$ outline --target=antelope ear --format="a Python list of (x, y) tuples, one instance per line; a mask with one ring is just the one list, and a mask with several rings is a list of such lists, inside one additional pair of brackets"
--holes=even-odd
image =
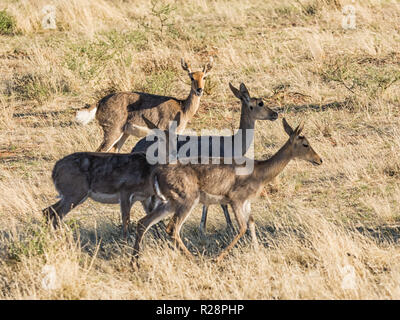
[(229, 86), (234, 95), (239, 99), (241, 99), (241, 95), (240, 91), (236, 88), (229, 82)]
[(213, 66), (213, 61), (214, 61), (212, 56), (210, 56), (209, 61), (206, 65), (203, 66), (203, 71), (205, 77), (212, 68)]
[(301, 122), (298, 127), (297, 127), (295, 131), (297, 137), (298, 136), (301, 134), (301, 133), (304, 127), (304, 121), (301, 121)]
[(288, 123), (284, 117), (282, 120), (284, 129), (286, 133), (290, 136), (292, 135), (294, 131), (293, 130), (292, 128)]
[(148, 119), (143, 115), (142, 114), (142, 118), (146, 124), (149, 129), (158, 129), (158, 128), (153, 122)]
[(189, 73), (191, 73), (191, 69), (189, 64), (183, 59), (185, 58), (181, 58), (181, 63), (182, 69), (188, 72)]
[(240, 86), (240, 90), (242, 97), (246, 99), (247, 102), (251, 101), (250, 100), (250, 96), (248, 90), (243, 82), (242, 84), (241, 82)]

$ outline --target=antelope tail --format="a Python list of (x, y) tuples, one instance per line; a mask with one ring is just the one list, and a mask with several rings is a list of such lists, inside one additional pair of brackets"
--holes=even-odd
[(154, 178), (154, 190), (156, 194), (156, 196), (160, 198), (163, 202), (167, 202), (167, 200), (163, 194), (161, 192), (158, 181), (157, 175), (155, 175)]
[(78, 122), (84, 125), (88, 124), (88, 123), (94, 119), (96, 114), (97, 108), (97, 103), (94, 104), (93, 104), (88, 108), (87, 108), (77, 111), (75, 119)]

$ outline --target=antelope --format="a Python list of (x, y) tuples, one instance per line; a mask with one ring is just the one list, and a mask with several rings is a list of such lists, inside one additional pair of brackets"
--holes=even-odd
[(139, 267), (138, 261), (141, 242), (146, 231), (154, 224), (160, 221), (168, 215), (173, 212), (174, 214), (166, 229), (167, 233), (171, 236), (174, 242), (188, 257), (193, 257), (180, 237), (180, 229), (192, 210), (199, 202), (205, 205), (216, 204), (228, 204), (232, 207), (239, 227), (239, 231), (232, 241), (216, 258), (216, 262), (221, 261), (245, 233), (248, 225), (254, 246), (258, 248), (258, 242), (256, 238), (254, 221), (251, 211), (250, 200), (258, 196), (266, 182), (270, 181), (280, 173), (292, 159), (300, 159), (308, 161), (315, 165), (322, 165), (322, 158), (314, 151), (306, 137), (300, 135), (303, 129), (303, 123), (294, 129), (288, 124), (285, 118), (283, 118), (283, 126), (290, 139), (268, 160), (260, 161), (255, 160), (253, 172), (243, 175), (238, 175), (236, 170), (240, 167), (236, 164), (170, 164), (157, 166), (151, 173), (151, 181), (155, 193), (162, 201), (156, 208), (138, 222), (133, 254), (131, 263)]
[[(42, 211), (48, 222), (51, 222), (54, 228), (58, 227), (59, 223), (72, 209), (81, 204), (88, 198), (101, 203), (110, 204), (120, 204), (123, 229), (123, 236), (126, 241), (128, 234), (128, 226), (131, 208), (136, 201), (142, 201), (151, 197), (155, 194), (149, 178), (154, 166), (149, 164), (144, 153), (131, 153), (127, 154), (111, 153), (85, 152), (78, 152), (66, 156), (58, 161), (56, 163), (52, 171), (52, 179), (61, 200), (50, 206), (42, 210)], [(180, 122), (181, 113), (178, 113), (173, 121)]]
[(146, 125), (141, 116), (144, 115), (163, 130), (167, 130), (169, 121), (172, 121), (177, 112), (182, 112), (182, 117), (178, 132), (183, 131), (188, 123), (197, 111), (199, 107), (201, 97), (204, 91), (205, 80), (213, 65), (213, 59), (203, 66), (202, 71), (192, 72), (190, 65), (182, 58), (181, 63), (183, 70), (187, 71), (191, 81), (191, 89), (188, 97), (184, 100), (166, 96), (162, 96), (139, 92), (120, 92), (111, 94), (104, 97), (97, 102), (86, 109), (78, 111), (75, 120), (85, 125), (95, 118), (103, 129), (104, 137), (102, 142), (96, 151), (99, 152), (119, 152), (123, 145), (130, 135), (142, 137), (148, 134), (150, 130)]
[[(242, 102), (239, 129), (237, 133), (231, 136), (199, 136), (193, 137), (181, 135), (177, 135), (177, 152), (185, 145), (194, 141), (198, 147), (197, 151), (197, 155), (212, 157), (215, 155), (213, 148), (215, 142), (219, 142), (219, 152), (218, 157), (231, 157), (244, 156), (253, 141), (255, 125), (256, 120), (266, 120), (275, 121), (278, 117), (278, 113), (266, 106), (261, 98), (250, 97), (249, 92), (244, 83), (241, 83), (239, 90), (229, 83), (229, 86), (233, 94)], [(143, 138), (135, 145), (131, 152), (145, 152), (154, 142), (149, 139)], [(203, 210), (200, 225), (200, 233), (205, 234), (208, 209), (208, 205), (203, 205)], [(221, 204), (227, 224), (227, 228), (233, 231), (233, 225), (229, 213), (227, 205)], [(201, 149), (202, 141), (207, 141), (208, 145), (207, 155)], [(145, 119), (148, 127), (154, 129), (158, 129), (158, 127)], [(238, 138), (241, 141), (240, 148), (236, 148), (234, 143)], [(223, 141), (231, 140), (231, 144), (227, 145)], [(190, 153), (185, 156), (191, 157)], [(226, 150), (227, 146), (231, 149)]]

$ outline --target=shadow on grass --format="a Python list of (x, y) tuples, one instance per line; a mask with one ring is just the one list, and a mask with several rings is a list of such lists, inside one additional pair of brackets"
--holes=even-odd
[[(97, 230), (82, 228), (79, 231), (79, 239), (83, 250), (90, 255), (94, 254), (98, 245), (99, 249), (97, 254), (98, 258), (105, 260), (110, 260), (125, 254), (131, 255), (133, 245), (135, 240), (136, 224), (131, 225), (130, 239), (126, 242), (122, 239), (121, 230), (121, 226), (108, 227), (106, 232), (101, 232), (101, 236)], [(205, 235), (201, 234), (197, 223), (189, 223), (182, 228), (181, 235), (182, 239), (190, 251), (195, 255), (201, 255), (206, 258), (212, 259), (217, 257), (229, 244), (237, 234), (237, 227), (232, 231), (223, 226), (210, 232), (209, 230)], [(300, 242), (304, 242), (305, 247), (310, 244), (304, 231), (300, 229), (292, 228), (277, 228), (272, 225), (256, 225), (256, 231), (257, 237), (260, 247), (269, 248), (278, 244), (280, 240), (284, 240), (288, 235), (296, 237)], [(379, 244), (385, 244), (389, 243), (394, 244), (398, 243), (400, 238), (400, 226), (381, 225), (374, 228), (367, 228), (363, 227), (349, 228), (349, 232), (359, 232), (371, 238)], [(141, 248), (142, 251), (146, 250), (146, 246), (151, 242), (156, 245), (162, 242), (166, 243), (170, 248), (174, 248), (173, 242), (171, 238), (165, 231), (165, 227), (159, 226), (157, 233), (154, 227), (145, 234)], [(252, 240), (248, 230), (245, 235), (240, 239), (236, 246), (251, 246)]]
[(25, 127), (37, 128), (54, 127), (70, 127), (78, 124), (73, 120), (65, 120), (60, 117), (63, 116), (74, 117), (75, 112), (80, 109), (67, 109), (69, 110), (53, 111), (27, 112), (13, 113), (13, 118), (21, 120), (21, 124)]
[[(201, 235), (197, 224), (190, 224), (185, 227), (182, 234), (182, 238), (192, 253), (199, 253), (208, 258), (214, 258), (231, 242), (238, 232), (238, 228), (236, 226), (234, 230), (230, 230), (223, 227), (213, 232), (209, 232), (205, 235)], [(278, 228), (273, 225), (256, 225), (256, 235), (260, 247), (269, 248), (278, 244), (281, 240), (283, 241), (288, 237), (294, 237), (306, 246), (311, 245), (307, 237), (306, 231), (301, 228), (294, 228), (288, 227), (282, 228)], [(398, 245), (400, 241), (400, 225), (381, 225), (374, 227), (364, 227), (348, 228), (349, 232), (354, 233), (359, 233), (374, 240), (379, 245), (385, 245), (390, 244)], [(238, 241), (237, 246), (252, 246), (252, 241), (251, 236), (248, 229), (244, 236)]]
[(381, 225), (374, 228), (370, 227), (360, 226), (353, 228), (357, 231), (363, 235), (371, 237), (379, 243), (388, 243), (395, 244), (399, 242), (400, 238), (400, 225)]
[[(95, 255), (96, 253), (98, 258), (109, 261), (116, 257), (123, 255), (131, 255), (133, 251), (133, 246), (135, 241), (135, 237), (137, 225), (136, 223), (131, 223), (129, 229), (129, 236), (126, 242), (122, 235), (122, 225), (107, 221), (109, 222), (99, 224), (96, 228), (80, 227), (75, 229), (74, 237), (77, 242), (78, 240), (83, 251), (91, 256)], [(171, 242), (169, 236), (165, 231), (165, 226), (157, 226), (158, 228), (153, 227), (146, 232), (142, 245), (142, 250), (146, 245), (147, 240), (157, 241), (164, 241)]]
[(346, 101), (338, 102), (334, 102), (326, 104), (306, 104), (300, 105), (288, 104), (282, 107), (276, 108), (274, 108), (275, 111), (281, 113), (299, 113), (309, 111), (321, 112), (329, 110), (349, 110), (349, 111), (353, 110), (353, 106), (351, 101), (349, 100), (344, 100)]
[[(109, 261), (126, 256), (130, 257), (132, 253), (137, 224), (132, 222), (130, 229), (130, 237), (126, 243), (122, 237), (120, 225), (108, 220), (99, 222), (95, 227), (82, 226), (80, 222), (76, 220), (66, 221), (65, 227), (67, 232), (72, 232), (73, 238), (79, 245), (82, 251), (92, 257), (96, 255), (98, 259)], [(47, 242), (52, 240), (45, 236), (49, 227), (51, 232), (58, 232), (45, 224), (43, 220), (30, 220), (29, 227), (21, 227), (20, 231), (0, 230), (0, 237), (2, 244), (0, 248), (0, 258), (4, 260), (15, 260), (19, 254), (43, 254)], [(237, 226), (234, 231), (229, 230), (223, 225), (219, 228), (210, 228), (206, 235), (200, 234), (198, 223), (193, 222), (185, 225), (181, 232), (181, 237), (190, 251), (195, 255), (200, 255), (208, 259), (216, 258), (227, 246), (237, 234)], [(270, 224), (256, 225), (256, 233), (260, 247), (269, 248), (279, 245), (279, 241), (284, 241), (288, 237), (294, 237), (306, 246), (311, 245), (304, 230), (290, 227), (278, 228)], [(398, 245), (400, 238), (400, 225), (382, 225), (374, 227), (348, 227), (349, 233), (360, 233), (382, 245), (392, 244)], [(158, 231), (153, 226), (145, 235), (141, 250), (145, 251), (147, 246), (167, 245), (171, 248), (175, 248), (172, 239), (165, 231), (165, 226), (159, 226)], [(246, 232), (236, 246), (250, 247), (252, 242), (250, 233)]]
[(48, 119), (48, 118), (52, 118), (56, 117), (60, 115), (69, 114), (75, 113), (78, 109), (67, 109), (69, 110), (51, 111), (31, 112), (13, 113), (13, 118), (19, 118), (38, 117)]

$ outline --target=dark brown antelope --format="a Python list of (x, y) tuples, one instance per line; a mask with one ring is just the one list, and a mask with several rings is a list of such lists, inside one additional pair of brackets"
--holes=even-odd
[[(248, 150), (254, 138), (255, 120), (268, 120), (273, 121), (278, 118), (278, 113), (266, 106), (261, 98), (250, 97), (249, 92), (244, 83), (241, 83), (239, 90), (229, 83), (229, 86), (234, 95), (242, 102), (239, 128), (238, 132), (231, 136), (194, 136), (177, 135), (177, 145), (176, 143), (178, 155), (184, 145), (188, 152), (179, 157), (180, 161), (184, 157), (193, 157), (190, 151), (195, 151), (196, 156), (200, 155), (204, 157), (243, 157)], [(152, 139), (142, 138), (135, 146), (131, 152), (146, 152), (153, 143)], [(208, 206), (204, 205), (200, 226), (200, 231), (205, 234)], [(227, 205), (223, 204), (221, 206), (223, 210), (227, 224), (227, 227), (233, 230), (233, 225), (229, 213)], [(148, 127), (154, 129), (158, 129), (156, 125), (151, 123), (151, 121), (145, 121)], [(207, 143), (206, 153), (205, 155), (202, 143)], [(194, 148), (186, 148), (190, 143), (195, 143)], [(238, 140), (240, 141), (239, 146), (233, 142)], [(214, 150), (216, 145), (219, 150)]]
[(153, 195), (153, 188), (149, 182), (149, 178), (152, 166), (149, 165), (144, 154), (126, 154), (83, 152), (79, 152), (68, 155), (57, 162), (53, 168), (52, 179), (61, 199), (54, 204), (43, 210), (43, 213), (49, 222), (52, 222), (53, 226), (57, 227), (59, 223), (68, 212), (89, 198), (101, 203), (112, 204), (120, 204), (123, 227), (123, 236), (126, 240), (128, 233), (128, 222), (131, 208), (135, 201), (146, 199)]
[(205, 79), (212, 66), (213, 59), (203, 67), (202, 71), (193, 72), (188, 64), (182, 58), (181, 63), (182, 68), (187, 71), (191, 81), (191, 89), (188, 97), (184, 100), (180, 100), (176, 98), (139, 92), (121, 92), (108, 95), (88, 108), (77, 112), (76, 119), (79, 123), (86, 124), (96, 118), (104, 133), (103, 141), (96, 151), (99, 152), (119, 151), (129, 136), (133, 135), (138, 137), (142, 137), (148, 134), (150, 130), (142, 119), (142, 115), (149, 119), (161, 129), (166, 130), (170, 121), (172, 121), (177, 112), (182, 112), (180, 125), (177, 129), (178, 133), (185, 129), (187, 124), (198, 110), (205, 83)]
[[(153, 186), (150, 180), (150, 173), (154, 166), (149, 164), (144, 153), (132, 153), (128, 154), (108, 153), (86, 152), (79, 152), (68, 155), (56, 162), (52, 172), (52, 179), (56, 189), (59, 194), (60, 200), (47, 208), (43, 209), (43, 213), (48, 221), (52, 222), (53, 226), (57, 227), (60, 221), (74, 208), (85, 201), (88, 198), (101, 203), (112, 204), (120, 204), (123, 228), (123, 236), (126, 241), (128, 234), (128, 227), (131, 208), (136, 201), (144, 201), (154, 195)], [(175, 117), (174, 121), (180, 124), (180, 112)], [(148, 206), (144, 206), (145, 210), (152, 207)], [(157, 206), (157, 201), (153, 204)]]
[(216, 204), (231, 205), (240, 230), (232, 241), (220, 254), (216, 260), (220, 261), (234, 246), (245, 233), (248, 224), (254, 245), (258, 246), (255, 231), (254, 221), (251, 212), (250, 200), (260, 193), (265, 183), (270, 181), (280, 173), (292, 159), (300, 159), (308, 161), (316, 165), (322, 164), (322, 158), (315, 152), (306, 138), (300, 135), (303, 129), (303, 124), (299, 125), (294, 131), (283, 118), (283, 127), (289, 136), (288, 140), (278, 152), (268, 160), (262, 161), (255, 160), (253, 172), (243, 175), (236, 174), (241, 166), (234, 164), (175, 164), (159, 165), (152, 171), (151, 178), (155, 194), (163, 201), (153, 211), (138, 222), (136, 238), (132, 263), (138, 259), (142, 239), (145, 233), (151, 226), (164, 218), (171, 213), (174, 213), (166, 231), (172, 238), (175, 244), (188, 256), (192, 256), (180, 237), (180, 229), (192, 210), (199, 202), (205, 205)]

